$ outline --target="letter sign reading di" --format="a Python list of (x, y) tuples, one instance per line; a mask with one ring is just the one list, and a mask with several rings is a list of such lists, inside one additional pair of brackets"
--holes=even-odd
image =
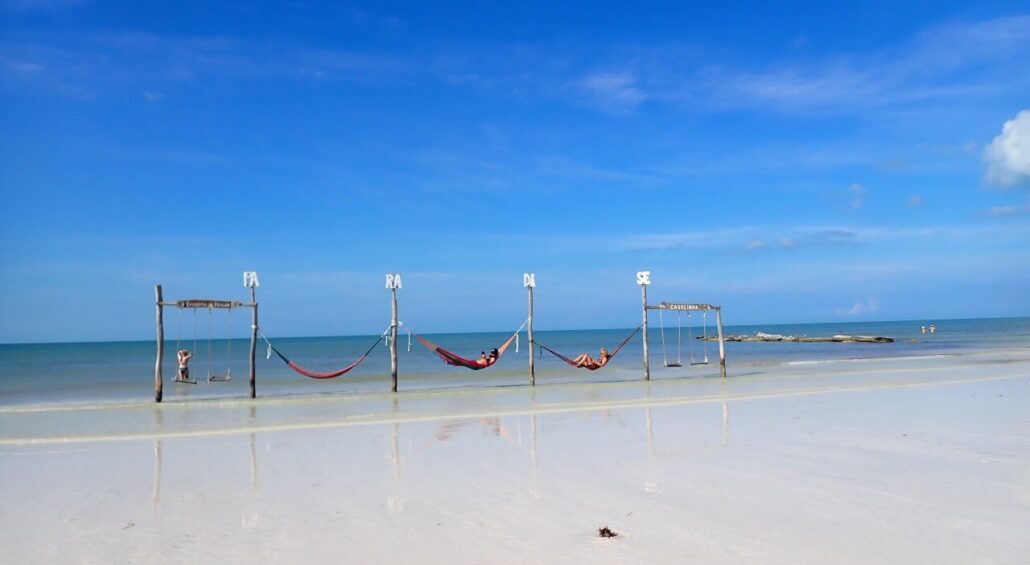
[(389, 274), (386, 274), (386, 283), (385, 287), (388, 289), (398, 289), (402, 288), (402, 284), (401, 275), (398, 273), (393, 273)]
[(256, 272), (243, 272), (244, 286), (247, 288), (255, 288), (259, 287), (259, 283), (258, 276)]
[(523, 281), (524, 283), (524, 287), (533, 288), (535, 287), (535, 273), (524, 273), (524, 277)]
[(641, 271), (636, 274), (636, 281), (638, 285), (647, 285), (651, 284), (650, 277), (650, 271)]

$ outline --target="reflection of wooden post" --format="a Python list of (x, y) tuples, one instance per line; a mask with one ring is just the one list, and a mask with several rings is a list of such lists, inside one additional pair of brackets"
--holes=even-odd
[(534, 345), (534, 299), (535, 277), (535, 273), (524, 273), (524, 285), (527, 289), (528, 293), (528, 330), (527, 332), (529, 345), (528, 347), (529, 353), (528, 357), (529, 367), (529, 381), (531, 386), (535, 385)]
[(531, 464), (535, 477), (537, 470), (537, 418), (535, 412), (531, 417), (530, 423), (531, 427)]
[(162, 468), (162, 450), (161, 439), (155, 440), (153, 445), (154, 455), (154, 471), (152, 489), (152, 503), (155, 510), (160, 501)]
[(646, 425), (647, 445), (649, 460), (653, 460), (653, 428), (651, 407), (649, 406), (645, 408)]
[(723, 431), (722, 446), (725, 447), (728, 445), (728, 420), (729, 416), (728, 409), (728, 403), (726, 399), (723, 399), (722, 404), (722, 415)]
[(394, 422), (392, 429), (392, 457), (394, 477), (396, 481), (400, 479), (400, 458), (398, 441), (399, 431), (399, 424)]
[(719, 344), (720, 366), (721, 377), (726, 378), (727, 376), (725, 349), (725, 342), (721, 314), (721, 307), (716, 307), (716, 318)]
[(249, 353), (249, 395), (251, 399), (256, 398), (256, 353), (258, 325), (258, 304), (256, 300), (255, 287), (250, 287), (250, 294), (252, 306), (252, 326), (251, 339)]
[(163, 314), (163, 308), (162, 304), (163, 298), (162, 286), (157, 284), (155, 288), (156, 300), (156, 313), (157, 355), (155, 367), (155, 402), (160, 403), (163, 397), (163, 383), (162, 366), (164, 347)]

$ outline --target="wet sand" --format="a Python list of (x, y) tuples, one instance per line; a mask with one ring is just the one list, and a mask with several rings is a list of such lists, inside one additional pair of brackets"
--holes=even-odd
[[(510, 562), (1019, 563), (1030, 551), (1030, 348), (967, 355), (854, 362), (811, 363), (731, 369), (732, 377), (529, 387), (509, 387), (272, 399), (24, 407), (0, 409), (0, 540), (7, 562), (459, 562)], [(600, 526), (609, 526), (618, 537), (599, 539)]]

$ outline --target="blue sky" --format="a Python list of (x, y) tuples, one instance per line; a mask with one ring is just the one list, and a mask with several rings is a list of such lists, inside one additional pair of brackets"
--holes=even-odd
[(152, 286), (161, 281), (168, 298), (244, 296), (240, 272), (260, 272), (263, 327), (274, 335), (331, 335), (378, 332), (389, 320), (383, 273), (402, 272), (401, 318), (421, 332), (507, 329), (524, 318), (523, 270), (537, 272), (538, 328), (632, 327), (640, 316), (635, 271), (652, 270), (654, 299), (722, 303), (728, 324), (1030, 315), (1030, 111), (1030, 49), (1030, 11), (1021, 3), (898, 2), (754, 4), (488, 3), (183, 3), (0, 0), (0, 268), (0, 342), (147, 339), (153, 332)]

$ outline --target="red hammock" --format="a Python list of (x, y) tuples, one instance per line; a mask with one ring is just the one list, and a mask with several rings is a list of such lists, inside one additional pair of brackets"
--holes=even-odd
[(597, 370), (604, 367), (640, 330), (643, 326), (638, 326), (635, 330), (616, 347), (609, 355), (607, 361), (600, 363), (594, 361), (589, 364), (585, 364), (578, 362), (574, 359), (566, 356), (536, 341), (536, 345), (557, 357), (573, 367), (586, 369), (592, 371)]
[(488, 358), (484, 364), (476, 360), (463, 358), (436, 345), (417, 334), (413, 335), (426, 347), (438, 355), (450, 365), (465, 367), (474, 370), (480, 370), (491, 366), (496, 363), (510, 345), (515, 339), (518, 334), (515, 333), (497, 349), (498, 355), (492, 358)]
[(330, 372), (321, 372), (308, 370), (285, 357), (279, 350), (266, 340), (271, 350), (287, 364), (291, 369), (304, 376), (315, 379), (329, 379), (338, 377), (350, 371), (366, 359), (373, 349), (384, 339), (384, 335), (380, 335), (379, 339), (363, 354), (356, 360), (347, 366), (339, 370)]

